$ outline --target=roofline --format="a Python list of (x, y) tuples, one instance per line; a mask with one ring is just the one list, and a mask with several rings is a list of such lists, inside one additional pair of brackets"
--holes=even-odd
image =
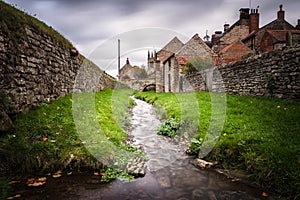
[(175, 56), (175, 53), (173, 53), (163, 61), (161, 62), (164, 64), (168, 61), (166, 60), (170, 60), (168, 59)]

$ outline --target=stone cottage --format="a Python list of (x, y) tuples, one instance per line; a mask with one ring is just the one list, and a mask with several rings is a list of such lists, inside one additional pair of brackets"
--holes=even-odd
[(299, 44), (300, 42), (300, 30), (266, 30), (264, 34), (263, 35), (260, 45), (260, 48), (261, 52), (266, 52), (274, 50), (279, 49), (285, 46), (292, 46), (295, 44)]
[(155, 71), (155, 75), (156, 89), (157, 92), (163, 92), (165, 87), (163, 79), (163, 75), (162, 71), (163, 65), (162, 61), (166, 60), (168, 58), (179, 50), (184, 46), (184, 43), (177, 38), (179, 37), (174, 37), (171, 41), (166, 44), (162, 49), (157, 52), (151, 53), (151, 55), (148, 51), (148, 71)]
[[(238, 20), (231, 27), (229, 24), (225, 24), (224, 27), (224, 33), (221, 32), (223, 31), (216, 31), (212, 36), (212, 49), (217, 52), (221, 50), (228, 45), (229, 45), (246, 37), (253, 28), (249, 26), (251, 25), (255, 26), (254, 25), (254, 20), (250, 22), (249, 8), (242, 8), (238, 11), (240, 11), (240, 16)], [(255, 19), (252, 16), (251, 19)], [(259, 21), (255, 21), (257, 24), (258, 22)]]
[[(258, 9), (240, 8), (240, 16), (238, 20), (231, 27), (228, 23), (224, 25), (224, 32), (220, 31), (216, 31), (212, 36), (212, 50), (219, 55), (218, 64), (225, 64), (231, 62), (238, 61), (244, 56), (250, 53), (260, 53), (277, 49), (287, 45), (293, 45), (299, 43), (299, 31), (295, 30), (300, 28), (300, 20), (298, 20), (298, 25), (295, 27), (285, 20), (285, 12), (281, 4), (277, 13), (277, 18), (271, 22), (260, 28), (259, 27), (259, 14)], [(236, 53), (236, 56), (233, 55)]]
[(285, 20), (285, 12), (281, 4), (277, 13), (277, 19), (260, 28), (259, 27), (259, 17), (258, 6), (256, 9), (242, 8), (239, 11), (239, 18), (231, 27), (228, 23), (224, 25), (224, 32), (220, 31), (216, 31), (212, 36), (211, 42), (208, 41), (209, 35), (204, 36), (205, 42), (196, 34), (185, 45), (175, 36), (166, 46), (159, 51), (152, 53), (148, 52), (148, 69), (155, 78), (156, 88), (156, 92), (184, 92), (189, 91), (188, 87), (184, 78), (185, 72), (184, 70), (187, 64), (191, 64), (191, 60), (196, 58), (201, 59), (211, 59), (214, 65), (225, 65), (229, 63), (239, 61), (248, 56), (277, 49), (286, 46), (293, 46), (300, 43), (300, 19), (295, 27)]
[[(198, 34), (195, 34), (187, 43), (182, 46), (178, 43), (178, 45), (174, 45), (174, 38), (168, 45), (167, 43), (166, 47), (175, 47), (170, 49), (164, 47), (164, 48), (157, 53), (156, 68), (156, 85), (157, 83), (156, 90), (158, 92), (184, 92), (185, 90), (183, 82), (184, 82), (184, 74), (183, 70), (187, 63), (196, 58), (203, 59), (210, 59), (213, 63), (213, 59), (216, 57), (213, 52), (199, 36)], [(179, 49), (180, 45), (182, 47)], [(176, 48), (178, 50), (175, 52)], [(176, 37), (175, 41), (177, 41)]]
[(224, 25), (224, 32), (220, 31), (216, 31), (212, 36), (212, 49), (218, 56), (217, 65), (224, 64), (241, 60), (242, 57), (250, 53), (253, 53), (253, 50), (248, 47), (248, 46), (241, 42), (241, 40), (247, 37), (249, 33), (253, 32), (258, 29), (259, 23), (259, 16), (258, 9), (251, 9), (251, 14), (249, 8), (242, 8), (239, 10), (240, 14), (239, 18), (231, 27), (228, 23)]
[[(279, 10), (277, 13), (277, 18), (271, 22), (260, 28), (258, 26), (250, 32), (248, 36), (242, 39), (243, 44), (244, 43), (251, 49), (257, 53), (260, 53), (276, 49), (283, 46), (282, 41), (284, 40), (282, 39), (286, 37), (287, 30), (291, 31), (296, 30), (296, 27), (295, 27), (285, 20), (285, 12), (282, 5), (279, 6)], [(276, 48), (270, 48), (270, 45), (265, 42), (266, 37), (270, 37), (269, 36), (278, 41), (275, 41), (276, 44), (274, 46)], [(255, 14), (257, 18), (259, 18), (259, 14), (257, 11)], [(277, 32), (269, 31), (271, 30), (277, 30)], [(298, 19), (298, 24), (300, 23)], [(271, 46), (273, 46), (274, 45), (272, 43)], [(278, 31), (281, 30), (283, 31)]]
[(145, 70), (137, 66), (132, 66), (130, 63), (128, 58), (127, 57), (126, 63), (120, 70), (119, 75), (120, 81), (127, 82), (125, 81), (132, 80), (136, 80), (140, 79), (147, 78), (147, 74)]

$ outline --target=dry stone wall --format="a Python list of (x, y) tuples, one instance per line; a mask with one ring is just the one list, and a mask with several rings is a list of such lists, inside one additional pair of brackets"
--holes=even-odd
[(255, 96), (273, 96), (287, 99), (300, 100), (300, 46), (296, 46), (294, 47), (285, 47), (282, 49), (258, 55), (238, 62), (232, 63), (222, 66), (215, 67), (211, 69), (199, 72), (196, 74), (190, 75), (185, 77), (185, 86), (190, 85), (184, 88), (185, 91), (223, 91), (227, 93), (232, 94)]
[[(11, 36), (9, 31), (4, 31), (0, 30), (0, 103), (1, 113), (0, 117), (14, 116), (20, 113), (24, 112), (45, 102), (62, 97), (70, 93), (74, 91), (98, 91), (108, 87), (113, 88), (116, 82), (114, 78), (111, 77), (101, 70), (94, 64), (79, 54), (77, 52), (71, 44), (66, 45), (59, 42), (50, 36), (39, 32), (33, 27), (28, 26), (24, 27), (25, 33), (22, 37), (16, 38)], [(79, 72), (84, 72), (84, 76), (79, 77), (77, 83), (79, 84), (74, 84), (77, 76)]]

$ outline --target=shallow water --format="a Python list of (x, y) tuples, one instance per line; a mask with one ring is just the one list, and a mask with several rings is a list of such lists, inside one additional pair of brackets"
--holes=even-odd
[(148, 159), (146, 163), (147, 167), (147, 172), (145, 177), (135, 179), (133, 182), (122, 182), (118, 180), (113, 181), (107, 184), (100, 183), (99, 177), (88, 174), (80, 174), (67, 176), (57, 179), (49, 179), (46, 185), (40, 188), (28, 189), (23, 194), (23, 199), (79, 199), (116, 200), (120, 199), (129, 200), (151, 200), (162, 199), (169, 200), (201, 199), (206, 200), (224, 199), (236, 200), (240, 199), (244, 200), (261, 199), (267, 199), (261, 196), (262, 191), (243, 184), (238, 181), (234, 181), (212, 171), (198, 169), (192, 164), (194, 157), (189, 156), (184, 153), (185, 148), (184, 144), (174, 145), (170, 139), (156, 134), (156, 129), (160, 123), (152, 106), (142, 101), (134, 99), (137, 104), (133, 110), (133, 118), (131, 123), (133, 127), (132, 134), (135, 140), (134, 145), (142, 146)]

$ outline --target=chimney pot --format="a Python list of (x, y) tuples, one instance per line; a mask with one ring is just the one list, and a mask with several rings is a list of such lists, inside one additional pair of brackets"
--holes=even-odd
[(300, 19), (298, 19), (298, 23), (295, 28), (298, 30), (300, 30)]
[(224, 23), (224, 32), (229, 29), (230, 25), (226, 23), (225, 25)]
[(248, 8), (242, 8), (238, 11), (240, 11), (240, 19), (249, 19), (249, 13), (250, 9)]
[(259, 28), (259, 16), (258, 9), (252, 9), (250, 14), (249, 27), (249, 33), (254, 32), (252, 31), (257, 31)]
[(284, 20), (285, 16), (285, 11), (283, 9), (283, 5), (280, 5), (279, 7), (280, 9), (277, 14), (277, 18), (280, 20)]

